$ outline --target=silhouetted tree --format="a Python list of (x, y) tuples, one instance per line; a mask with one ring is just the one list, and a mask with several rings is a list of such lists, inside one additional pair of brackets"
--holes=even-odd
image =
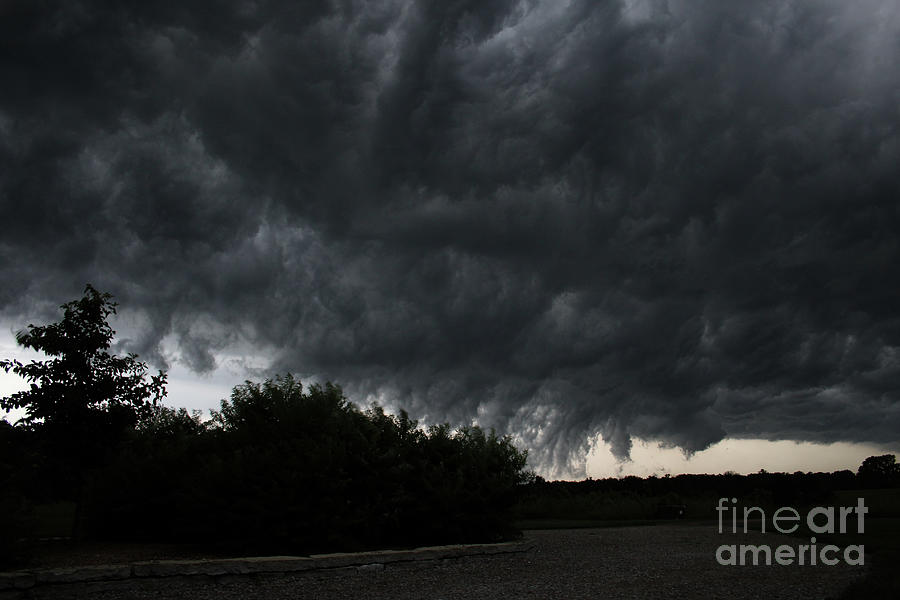
[(117, 311), (110, 294), (99, 292), (88, 283), (82, 298), (62, 305), (63, 317), (59, 322), (43, 326), (28, 325), (28, 331), (21, 331), (15, 336), (19, 345), (42, 352), (52, 358), (25, 364), (17, 360), (1, 360), (0, 367), (26, 379), (31, 387), (0, 400), (0, 407), (9, 412), (14, 409), (25, 409), (25, 415), (17, 425), (39, 432), (55, 462), (63, 471), (71, 465), (88, 463), (100, 450), (105, 451), (122, 433), (153, 414), (153, 409), (164, 396), (167, 377), (163, 371), (148, 378), (147, 364), (137, 361), (137, 355), (115, 356), (108, 352), (115, 332), (106, 320)]
[(897, 464), (895, 455), (891, 454), (876, 456), (871, 456), (865, 459), (857, 471), (863, 485), (875, 487), (886, 486), (890, 486), (900, 482), (900, 464)]

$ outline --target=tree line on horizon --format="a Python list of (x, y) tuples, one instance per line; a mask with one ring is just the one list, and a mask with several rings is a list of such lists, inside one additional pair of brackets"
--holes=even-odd
[(77, 540), (184, 542), (234, 552), (281, 554), (503, 540), (516, 535), (511, 512), (519, 486), (533, 476), (526, 468), (526, 453), (515, 447), (510, 439), (472, 425), (454, 429), (447, 423), (423, 428), (404, 411), (392, 416), (375, 404), (364, 410), (353, 405), (336, 384), (304, 386), (290, 374), (236, 386), (209, 421), (203, 422), (198, 414), (161, 405), (167, 379), (163, 371), (153, 376), (133, 353), (121, 358), (108, 354), (114, 332), (106, 321), (117, 310), (111, 296), (88, 285), (82, 299), (64, 304), (62, 321), (17, 334), (19, 344), (45, 353), (51, 359), (24, 364), (14, 360), (0, 360), (0, 367), (27, 378), (30, 388), (0, 400), (1, 408), (25, 410), (25, 416), (14, 425), (0, 419), (0, 510), (13, 525), (1, 529), (0, 560), (11, 561), (24, 550), (36, 507), (64, 503), (76, 506), (72, 534)]
[[(522, 486), (515, 508), (516, 518), (521, 521), (561, 520), (648, 520), (673, 515), (672, 508), (682, 509), (677, 518), (710, 519), (718, 497), (737, 498), (742, 504), (772, 509), (783, 506), (802, 507), (827, 504), (839, 499), (839, 492), (867, 490), (895, 490), (900, 487), (900, 465), (893, 454), (866, 457), (856, 472), (846, 469), (833, 472), (769, 472), (765, 470), (745, 475), (729, 472), (721, 474), (687, 474), (639, 477), (631, 475), (617, 478), (585, 479), (581, 481), (547, 481), (538, 475)], [(890, 496), (890, 513), (900, 517), (896, 496)]]

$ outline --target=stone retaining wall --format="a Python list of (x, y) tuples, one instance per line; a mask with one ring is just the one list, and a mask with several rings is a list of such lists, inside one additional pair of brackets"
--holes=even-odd
[(143, 561), (120, 565), (107, 565), (52, 569), (39, 569), (0, 573), (0, 598), (14, 597), (15, 593), (46, 585), (123, 580), (135, 578), (156, 578), (194, 576), (244, 575), (266, 573), (287, 573), (303, 571), (354, 567), (365, 568), (382, 568), (386, 564), (401, 562), (439, 560), (466, 556), (510, 553), (526, 551), (533, 546), (529, 540), (495, 544), (476, 544), (437, 546), (405, 550), (388, 550), (353, 553), (322, 554), (305, 557), (283, 556), (220, 559)]

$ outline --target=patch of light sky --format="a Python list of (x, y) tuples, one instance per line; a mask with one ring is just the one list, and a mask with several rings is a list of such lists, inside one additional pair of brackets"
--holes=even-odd
[[(218, 408), (221, 400), (230, 398), (232, 387), (254, 377), (239, 371), (228, 357), (221, 357), (218, 368), (208, 375), (198, 375), (175, 361), (167, 371), (168, 379), (166, 405), (173, 407), (184, 407), (190, 410), (199, 410), (208, 415), (209, 410)], [(45, 360), (46, 356), (42, 353), (17, 346), (13, 329), (6, 325), (0, 329), (0, 359), (15, 359), (25, 363), (35, 360)], [(7, 373), (0, 369), (0, 397), (5, 397), (18, 391), (28, 389), (28, 382), (12, 373)], [(14, 411), (4, 417), (12, 423), (24, 415), (24, 411)], [(0, 419), (5, 416), (0, 410)], [(156, 372), (151, 367), (150, 372)]]
[(599, 437), (587, 456), (586, 475), (596, 479), (633, 475), (641, 476), (689, 473), (702, 474), (717, 474), (731, 471), (741, 474), (755, 473), (762, 469), (771, 472), (830, 472), (847, 469), (855, 472), (866, 457), (899, 452), (893, 449), (873, 444), (844, 442), (823, 444), (801, 441), (727, 438), (688, 457), (679, 448), (665, 448), (658, 442), (639, 439), (633, 440), (630, 461), (618, 462), (611, 452), (608, 444)]

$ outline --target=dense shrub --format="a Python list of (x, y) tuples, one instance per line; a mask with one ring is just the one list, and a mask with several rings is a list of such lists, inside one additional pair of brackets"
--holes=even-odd
[(202, 541), (241, 547), (247, 551), (298, 552), (502, 539), (513, 531), (510, 514), (517, 485), (525, 479), (525, 456), (506, 439), (472, 426), (453, 431), (447, 424), (423, 429), (405, 414), (389, 415), (376, 405), (363, 412), (350, 403), (336, 385), (304, 387), (289, 375), (259, 384), (248, 382), (236, 388), (207, 425), (182, 410), (162, 409), (125, 445), (117, 461), (95, 475), (89, 493), (90, 530), (96, 537), (178, 541)]

